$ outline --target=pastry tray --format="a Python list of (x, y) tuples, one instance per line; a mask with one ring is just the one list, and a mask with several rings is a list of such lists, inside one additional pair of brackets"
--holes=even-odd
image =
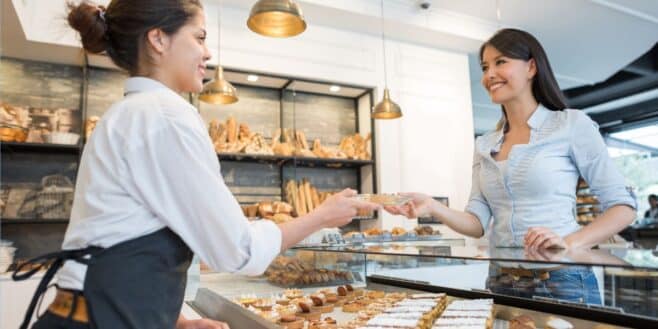
[(351, 198), (353, 198), (361, 201), (365, 201), (379, 204), (383, 206), (400, 206), (405, 204), (411, 201), (412, 199), (411, 197), (399, 195), (400, 194), (359, 194)]

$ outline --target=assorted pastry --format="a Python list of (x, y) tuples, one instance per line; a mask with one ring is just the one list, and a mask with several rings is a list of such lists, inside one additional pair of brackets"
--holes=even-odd
[(358, 134), (343, 137), (337, 147), (323, 146), (319, 139), (315, 139), (310, 147), (304, 132), (300, 130), (284, 129), (279, 128), (274, 131), (269, 143), (262, 134), (253, 132), (246, 123), (238, 123), (234, 117), (230, 117), (224, 122), (214, 119), (209, 123), (209, 134), (217, 153), (238, 153), (264, 155), (292, 156), (316, 158), (370, 160), (371, 156), (368, 150), (371, 137), (369, 133), (365, 138)]
[(73, 132), (79, 130), (79, 125), (77, 124), (76, 111), (64, 108), (42, 108), (15, 106), (0, 102), (0, 141), (5, 142), (32, 143), (73, 144), (77, 143), (81, 134)]
[(475, 329), (479, 328), (486, 329), (491, 329), (493, 326), (493, 299), (474, 299), (472, 300), (456, 300), (449, 304), (445, 310), (431, 328), (438, 329), (453, 329), (456, 327), (466, 327)]
[(244, 214), (248, 218), (261, 218), (270, 220), (276, 223), (283, 223), (293, 219), (293, 207), (289, 203), (278, 201), (265, 201), (254, 204), (241, 206)]
[(282, 256), (278, 256), (270, 265), (264, 274), (268, 282), (281, 286), (289, 287), (294, 286), (323, 285), (333, 285), (341, 283), (351, 282), (355, 279), (350, 271), (344, 271), (321, 268), (314, 267), (311, 263), (302, 261), (296, 258)]
[(351, 231), (343, 234), (343, 238), (348, 241), (365, 237), (368, 238), (375, 238), (383, 236), (390, 234), (393, 238), (393, 240), (400, 237), (403, 241), (405, 236), (409, 234), (414, 234), (418, 236), (436, 236), (441, 234), (439, 230), (433, 229), (431, 226), (425, 225), (421, 226), (417, 226), (412, 230), (407, 230), (401, 227), (395, 227), (390, 231), (381, 229), (376, 227), (364, 230), (363, 232), (355, 231)]
[(419, 236), (439, 235), (440, 235), (440, 231), (438, 230), (433, 229), (431, 226), (427, 225), (421, 225), (423, 226), (418, 226), (414, 229), (415, 233)]
[[(298, 329), (374, 329), (378, 328), (443, 329), (467, 328), (472, 329), (492, 329), (494, 322), (494, 304), (492, 299), (455, 300), (448, 304), (447, 295), (442, 293), (422, 293), (388, 292), (358, 288), (348, 285), (343, 285), (335, 288), (326, 288), (307, 295), (300, 289), (286, 289), (282, 294), (268, 298), (257, 298), (253, 295), (241, 296), (234, 301), (263, 318), (285, 328)], [(533, 318), (527, 315), (519, 315), (509, 321), (509, 329), (534, 329), (538, 327)], [(554, 329), (570, 329), (574, 328), (570, 322), (556, 317), (549, 317), (543, 327)], [(351, 320), (341, 324), (333, 317), (336, 311), (352, 314)]]

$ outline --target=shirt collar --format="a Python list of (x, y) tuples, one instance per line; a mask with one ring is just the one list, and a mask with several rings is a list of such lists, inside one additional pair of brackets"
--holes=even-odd
[[(550, 112), (547, 108), (540, 104), (539, 104), (527, 122), (531, 129), (535, 130), (539, 129), (547, 118)], [(503, 129), (498, 130), (494, 136), (495, 140), (494, 148), (493, 146), (492, 150), (494, 152), (499, 152), (503, 140), (506, 127), (503, 127)], [(509, 123), (505, 123), (506, 126)]]
[(550, 111), (542, 105), (540, 103), (537, 108), (528, 120), (527, 122), (530, 127), (534, 130), (536, 130), (540, 128), (548, 116)]
[(172, 91), (167, 86), (156, 80), (144, 77), (130, 77), (125, 81), (124, 88), (124, 96), (133, 93), (151, 91), (159, 89), (166, 89)]

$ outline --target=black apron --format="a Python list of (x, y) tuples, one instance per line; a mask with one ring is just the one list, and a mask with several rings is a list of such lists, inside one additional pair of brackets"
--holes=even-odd
[[(15, 270), (12, 277), (16, 281), (27, 279), (52, 260), (52, 265), (45, 274), (36, 291), (26, 313), (21, 329), (26, 329), (39, 299), (46, 290), (51, 279), (66, 260), (74, 260), (87, 265), (87, 269), (82, 293), (87, 303), (91, 328), (134, 329), (157, 329), (174, 328), (181, 311), (188, 270), (193, 254), (181, 238), (167, 227), (151, 234), (117, 244), (109, 248), (91, 247), (75, 250), (65, 250), (34, 258)], [(28, 264), (41, 265), (29, 272), (21, 273), (22, 266)]]

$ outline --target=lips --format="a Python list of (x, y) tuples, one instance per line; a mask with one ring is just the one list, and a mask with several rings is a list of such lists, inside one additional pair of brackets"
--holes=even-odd
[(205, 66), (198, 66), (198, 72), (203, 76), (205, 76)]
[(506, 84), (506, 82), (498, 81), (500, 82), (496, 82), (490, 83), (488, 85), (488, 89), (491, 93), (492, 92), (500, 88)]

